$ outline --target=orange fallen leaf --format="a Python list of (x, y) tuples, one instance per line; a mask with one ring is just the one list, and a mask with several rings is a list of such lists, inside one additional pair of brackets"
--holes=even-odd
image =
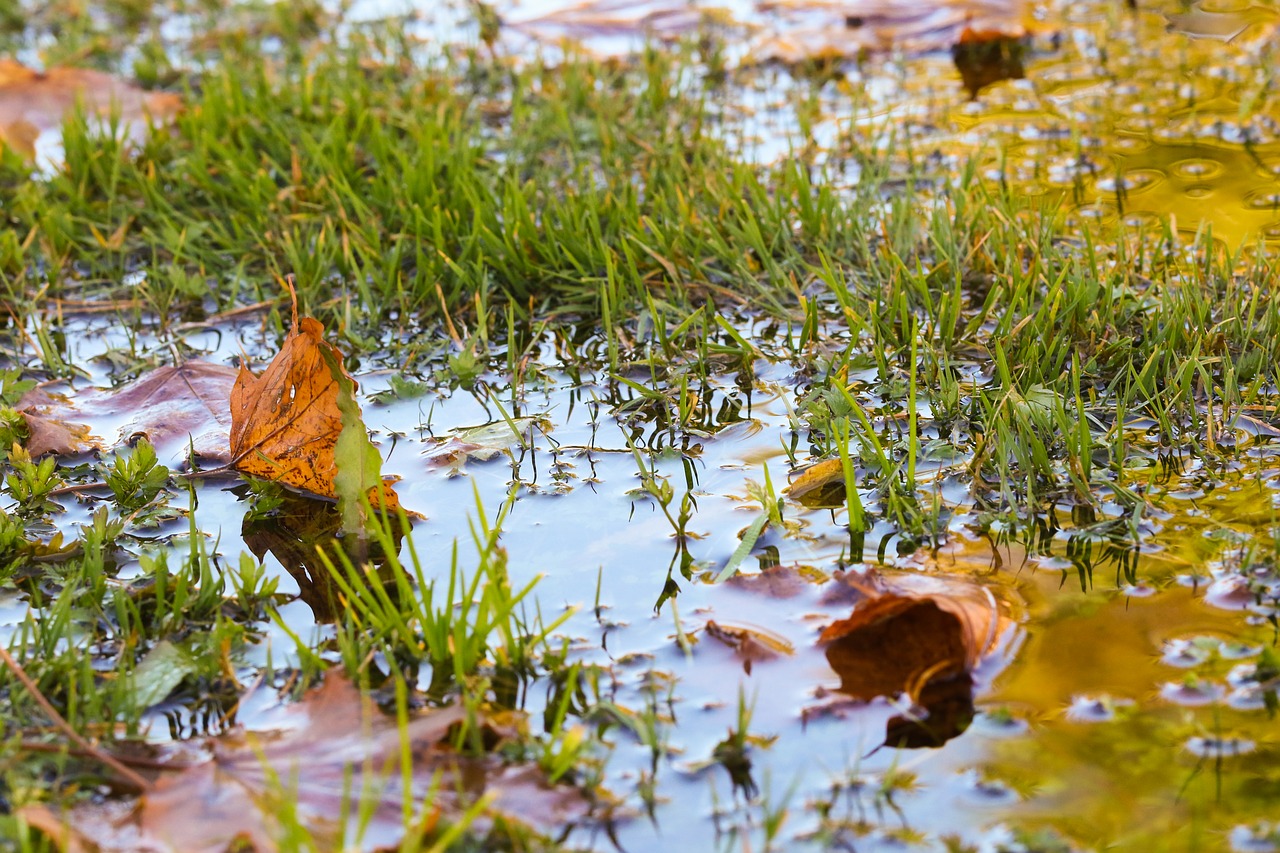
[[(311, 317), (298, 317), (295, 291), (288, 285), (293, 302), (292, 327), (281, 349), (259, 377), (242, 365), (230, 396), (231, 419), (230, 442), (232, 466), (241, 472), (319, 496), (337, 500), (335, 449), (344, 427), (339, 402), (339, 379), (355, 384), (345, 369), (341, 353), (323, 338), (323, 324)], [(389, 484), (369, 489), (370, 502), (390, 510), (398, 506), (398, 498)]]
[(175, 94), (144, 91), (115, 76), (91, 69), (56, 67), (40, 73), (13, 60), (3, 59), (0, 63), (0, 140), (29, 157), (34, 156), (38, 138), (43, 134), (59, 132), (65, 117), (80, 103), (88, 116), (107, 118), (115, 112), (130, 139), (140, 140), (148, 119), (158, 122), (174, 116), (181, 107), (181, 99)]

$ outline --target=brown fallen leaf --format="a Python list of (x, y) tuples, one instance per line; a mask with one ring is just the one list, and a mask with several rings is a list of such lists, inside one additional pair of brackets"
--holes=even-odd
[[(951, 50), (966, 87), (974, 96), (979, 88), (997, 80), (1021, 77), (1023, 44), (1036, 32), (1032, 6), (1024, 0), (930, 0), (905, 4), (894, 0), (771, 0), (761, 4), (761, 9), (779, 16), (784, 22), (778, 33), (762, 42), (753, 52), (761, 60), (796, 64), (844, 58), (853, 59), (869, 53), (897, 52), (921, 54)], [(993, 47), (979, 48), (991, 42)]]
[(591, 0), (533, 18), (510, 21), (509, 26), (545, 41), (582, 40), (603, 36), (610, 37), (658, 38), (664, 40), (675, 40), (698, 31), (703, 22), (713, 13), (712, 9), (694, 6), (685, 0), (649, 0), (643, 3), (632, 0)]
[(708, 620), (703, 629), (706, 635), (717, 640), (731, 649), (742, 663), (745, 673), (750, 675), (754, 663), (767, 661), (794, 654), (794, 647), (786, 638), (766, 629), (757, 626), (735, 625)]
[(896, 717), (889, 722), (886, 743), (910, 747), (937, 745), (965, 730), (972, 717), (973, 669), (983, 657), (995, 651), (1014, 623), (1007, 610), (987, 587), (963, 577), (869, 574), (863, 577), (845, 574), (827, 600), (857, 599), (851, 616), (831, 622), (820, 635), (829, 664), (841, 679), (840, 692), (860, 701), (906, 694), (924, 713)]
[[(335, 452), (344, 425), (339, 404), (339, 378), (356, 385), (344, 368), (342, 354), (323, 338), (323, 325), (311, 317), (298, 318), (296, 297), (291, 282), (288, 287), (293, 299), (292, 327), (281, 349), (259, 377), (242, 365), (230, 395), (231, 423), (230, 437), (231, 465), (241, 472), (318, 496), (336, 499), (335, 477), (338, 473)], [(390, 484), (370, 488), (370, 501), (389, 510), (398, 506), (398, 499)]]
[(13, 60), (3, 59), (0, 63), (0, 140), (29, 157), (34, 156), (39, 137), (59, 132), (67, 115), (80, 103), (88, 115), (106, 119), (114, 113), (118, 115), (128, 137), (136, 142), (142, 139), (148, 120), (159, 123), (173, 116), (181, 109), (181, 99), (175, 94), (144, 91), (115, 76), (91, 69), (56, 67), (40, 73)]
[[(69, 852), (77, 843), (104, 851), (180, 851), (184, 853), (220, 853), (230, 849), (279, 850), (283, 809), (310, 833), (316, 850), (395, 850), (406, 835), (406, 800), (415, 825), (429, 832), (440, 822), (457, 821), (469, 807), (487, 795), (492, 800), (473, 827), (482, 833), (499, 819), (546, 832), (584, 815), (588, 805), (577, 788), (550, 785), (534, 768), (461, 755), (445, 744), (449, 730), (468, 716), (458, 704), (411, 717), (403, 730), (392, 717), (381, 713), (348, 679), (331, 671), (321, 685), (281, 714), (285, 729), (274, 732), (234, 732), (208, 741), (211, 759), (160, 777), (151, 791), (131, 803), (116, 800), (73, 807), (52, 823), (46, 808), (19, 812)], [(58, 835), (58, 823), (70, 830)]]
[(846, 501), (846, 488), (842, 460), (838, 458), (823, 460), (805, 469), (787, 487), (786, 494), (806, 507), (811, 509), (843, 507)]
[(231, 422), (227, 404), (236, 373), (231, 367), (195, 360), (176, 366), (164, 366), (148, 372), (132, 382), (113, 389), (88, 389), (68, 397), (38, 389), (25, 394), (17, 404), (31, 434), (26, 447), (33, 457), (48, 453), (71, 455), (106, 446), (113, 446), (134, 436), (145, 436), (161, 455), (184, 460), (191, 445), (203, 459), (225, 463), (227, 459), (227, 431)]

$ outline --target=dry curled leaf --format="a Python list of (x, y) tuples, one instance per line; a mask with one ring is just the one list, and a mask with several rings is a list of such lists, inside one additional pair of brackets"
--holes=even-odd
[(178, 366), (164, 366), (148, 372), (129, 383), (110, 389), (88, 389), (69, 397), (38, 390), (28, 392), (17, 404), (31, 434), (26, 446), (32, 457), (50, 453), (69, 456), (105, 446), (112, 446), (136, 436), (145, 436), (160, 454), (183, 460), (192, 446), (201, 458), (222, 462), (226, 460), (227, 431), (231, 422), (227, 405), (236, 372), (231, 368), (194, 359)]
[[(335, 483), (338, 472), (336, 450), (343, 431), (343, 414), (339, 396), (341, 383), (352, 393), (356, 385), (343, 366), (342, 354), (323, 338), (323, 325), (311, 317), (299, 318), (294, 295), (292, 326), (280, 351), (259, 377), (242, 366), (230, 395), (231, 424), (230, 447), (233, 467), (244, 473), (322, 497), (339, 498)], [(369, 488), (369, 500), (390, 510), (398, 506), (398, 498), (389, 484)], [(353, 401), (347, 401), (348, 412), (360, 413)]]
[(29, 157), (34, 156), (43, 135), (57, 135), (66, 116), (80, 103), (88, 115), (102, 119), (117, 115), (129, 139), (140, 141), (148, 121), (161, 122), (175, 115), (182, 106), (177, 94), (146, 92), (115, 76), (91, 69), (56, 67), (40, 73), (10, 59), (0, 60), (0, 140)]
[(445, 743), (449, 729), (465, 720), (467, 712), (458, 704), (411, 717), (404, 727), (380, 711), (346, 678), (330, 672), (323, 684), (283, 713), (284, 731), (256, 733), (237, 731), (209, 740), (210, 759), (162, 776), (151, 791), (131, 803), (119, 800), (80, 805), (55, 819), (41, 806), (21, 814), (68, 852), (91, 845), (101, 851), (152, 851), (168, 853), (220, 853), (230, 849), (266, 852), (281, 849), (282, 815), (287, 802), (290, 816), (308, 832), (316, 850), (397, 850), (408, 826), (420, 826), (429, 834), (438, 823), (458, 820), (469, 806), (487, 796), (491, 802), (474, 827), (482, 831), (497, 818), (544, 830), (574, 820), (586, 812), (586, 801), (576, 788), (551, 785), (533, 768), (460, 755)]

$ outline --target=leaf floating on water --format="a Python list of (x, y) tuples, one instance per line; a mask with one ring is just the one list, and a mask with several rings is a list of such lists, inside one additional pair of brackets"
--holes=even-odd
[(930, 0), (903, 4), (894, 0), (772, 0), (760, 6), (783, 20), (779, 34), (764, 41), (754, 50), (759, 59), (798, 64), (836, 59), (855, 59), (864, 54), (894, 51), (909, 54), (923, 54), (952, 50), (965, 83), (972, 93), (994, 80), (1021, 77), (1022, 46), (1035, 31), (1033, 8), (1024, 0)]
[(520, 417), (457, 430), (450, 436), (426, 453), (428, 465), (447, 469), (451, 477), (461, 474), (467, 461), (485, 462), (502, 455), (510, 455), (511, 448), (525, 444), (531, 438), (534, 428), (546, 430), (546, 426), (534, 417)]
[(851, 596), (858, 601), (848, 618), (837, 620), (824, 629), (818, 641), (824, 645), (828, 663), (842, 680), (838, 691), (861, 701), (905, 694), (927, 713), (890, 719), (885, 743), (909, 747), (936, 746), (965, 730), (973, 716), (973, 668), (986, 656), (998, 650), (1013, 624), (1011, 617), (987, 587), (961, 577), (914, 575), (885, 576), (872, 572), (865, 577), (843, 576), (835, 596)]
[(25, 394), (17, 405), (31, 433), (26, 448), (33, 457), (46, 454), (73, 455), (102, 447), (104, 441), (112, 447), (135, 436), (145, 436), (159, 453), (184, 460), (191, 445), (200, 457), (217, 462), (227, 461), (227, 439), (231, 418), (227, 407), (236, 373), (232, 368), (194, 359), (178, 366), (166, 366), (147, 372), (133, 381), (113, 389), (89, 389), (68, 397), (37, 390)]
[(633, 0), (595, 0), (571, 6), (539, 17), (509, 22), (511, 27), (545, 41), (584, 40), (604, 36), (674, 40), (695, 33), (713, 11), (705, 8), (696, 8), (686, 0), (663, 0), (644, 2)]
[(167, 698), (187, 676), (198, 671), (191, 657), (167, 640), (157, 644), (142, 658), (134, 672), (134, 698), (139, 708), (147, 708)]
[(821, 461), (805, 469), (785, 490), (788, 495), (806, 507), (811, 509), (844, 507), (846, 500), (846, 484), (842, 460), (838, 458)]
[(55, 822), (40, 808), (24, 813), (67, 852), (87, 843), (103, 850), (182, 851), (186, 853), (221, 853), (227, 849), (280, 850), (282, 809), (287, 802), (290, 816), (308, 831), (317, 850), (392, 850), (402, 843), (407, 828), (420, 827), (429, 834), (438, 823), (462, 820), (468, 808), (487, 797), (492, 801), (472, 827), (483, 831), (496, 816), (542, 831), (577, 819), (587, 811), (586, 801), (575, 787), (550, 785), (534, 768), (504, 765), (496, 759), (463, 757), (444, 743), (450, 728), (466, 720), (467, 711), (457, 704), (410, 718), (402, 730), (393, 718), (378, 711), (347, 678), (330, 672), (323, 684), (283, 713), (289, 729), (278, 732), (234, 732), (208, 741), (211, 759), (161, 777), (152, 790), (125, 809), (120, 801), (80, 805)]
[(708, 620), (703, 629), (706, 635), (715, 639), (731, 649), (743, 664), (744, 671), (750, 675), (754, 663), (772, 660), (782, 656), (790, 656), (794, 654), (794, 647), (786, 638), (764, 628), (739, 624), (735, 625)]
[(84, 68), (55, 67), (41, 73), (12, 60), (0, 60), (0, 141), (31, 158), (46, 143), (41, 137), (58, 134), (65, 119), (80, 102), (87, 114), (102, 120), (117, 114), (129, 138), (139, 142), (142, 138), (148, 121), (161, 122), (175, 115), (181, 109), (181, 99), (175, 94), (144, 91), (119, 78), (103, 72)]
[[(355, 383), (344, 368), (341, 353), (323, 338), (324, 327), (314, 318), (297, 316), (296, 295), (288, 284), (293, 303), (293, 325), (281, 349), (260, 376), (255, 376), (242, 365), (230, 395), (231, 424), (230, 435), (231, 463), (238, 471), (319, 496), (336, 499), (341, 496), (334, 481), (338, 474), (336, 452), (345, 427), (364, 434), (364, 442), (369, 442), (353, 398)], [(371, 504), (391, 510), (398, 506), (397, 495), (388, 483), (373, 485), (367, 493)], [(368, 479), (366, 448), (361, 446), (358, 437), (345, 452), (354, 464), (353, 474), (361, 483)], [(344, 387), (348, 400), (339, 400)]]

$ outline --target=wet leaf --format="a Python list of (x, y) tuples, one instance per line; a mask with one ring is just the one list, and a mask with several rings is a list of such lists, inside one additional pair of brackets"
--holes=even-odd
[[(458, 821), (469, 807), (487, 797), (490, 801), (473, 826), (482, 830), (496, 819), (521, 823), (539, 831), (572, 821), (586, 812), (586, 801), (574, 787), (549, 785), (534, 768), (504, 765), (495, 759), (463, 757), (445, 743), (449, 730), (468, 716), (458, 704), (411, 717), (404, 728), (378, 710), (344, 677), (330, 672), (322, 685), (282, 713), (283, 730), (274, 732), (234, 732), (208, 741), (210, 760), (161, 776), (152, 790), (127, 807), (120, 801), (80, 805), (53, 822), (40, 807), (23, 814), (69, 852), (79, 843), (103, 850), (182, 851), (186, 853), (221, 853), (227, 849), (281, 850), (282, 814), (287, 813), (309, 832), (317, 850), (380, 850), (398, 847), (409, 825), (430, 831), (441, 823)], [(59, 835), (59, 822), (71, 830)]]
[[(334, 479), (338, 474), (336, 451), (344, 430), (343, 406), (347, 406), (346, 427), (364, 433), (364, 426), (353, 398), (355, 383), (343, 366), (342, 356), (334, 346), (323, 339), (323, 326), (311, 317), (298, 318), (294, 294), (293, 322), (282, 348), (259, 377), (242, 366), (230, 393), (231, 416), (230, 445), (233, 466), (241, 472), (319, 496), (336, 499), (341, 497)], [(351, 476), (362, 482), (368, 480), (367, 461), (357, 439), (344, 446), (344, 456), (356, 470)], [(370, 503), (392, 509), (399, 505), (396, 494), (388, 483), (373, 484), (368, 492)], [(339, 400), (343, 388), (347, 388), (347, 402)]]
[(766, 39), (755, 51), (759, 58), (793, 64), (841, 58), (856, 58), (865, 53), (894, 51), (916, 55), (949, 50), (958, 45), (998, 40), (1022, 41), (1033, 33), (1032, 7), (1023, 0), (930, 0), (926, 2), (904, 3), (891, 0), (772, 0), (761, 4), (762, 9), (776, 14), (783, 22), (778, 35)]
[(786, 491), (789, 496), (806, 507), (811, 509), (844, 507), (846, 500), (846, 485), (842, 460), (838, 458), (823, 460), (805, 469), (796, 479), (792, 481)]
[(160, 122), (175, 115), (181, 107), (181, 100), (176, 94), (147, 92), (115, 76), (91, 69), (56, 67), (41, 73), (11, 60), (0, 60), (0, 141), (31, 158), (48, 144), (55, 144), (64, 120), (80, 102), (89, 116), (107, 120), (115, 113), (129, 138), (139, 142), (143, 137), (148, 121)]
[(542, 426), (536, 417), (522, 417), (509, 420), (503, 420), (477, 426), (458, 429), (426, 454), (429, 466), (448, 469), (450, 477), (462, 473), (466, 462), (470, 460), (481, 462), (488, 461), (500, 455), (510, 455), (510, 449), (526, 442), (534, 429)]
[(139, 663), (134, 673), (134, 697), (138, 708), (147, 708), (167, 698), (186, 676), (195, 672), (195, 666), (189, 655), (167, 641), (162, 641), (152, 648)]
[(195, 360), (176, 366), (164, 366), (148, 372), (129, 383), (110, 389), (88, 389), (71, 396), (54, 395), (40, 388), (26, 393), (17, 404), (31, 432), (26, 447), (33, 457), (46, 454), (71, 455), (118, 444), (135, 436), (145, 436), (157, 451), (173, 460), (185, 459), (191, 446), (200, 457), (214, 461), (227, 461), (227, 431), (231, 423), (227, 405), (236, 373), (231, 367)]
[(910, 747), (937, 745), (965, 730), (972, 717), (972, 670), (984, 656), (996, 650), (1013, 623), (1009, 615), (988, 588), (966, 578), (918, 575), (886, 576), (871, 572), (865, 577), (844, 575), (828, 599), (854, 598), (857, 602), (850, 616), (828, 624), (819, 638), (831, 667), (842, 680), (838, 691), (861, 701), (906, 694), (923, 712), (895, 718), (889, 722), (886, 743)]
[(703, 629), (706, 635), (729, 647), (743, 664), (744, 671), (750, 675), (754, 663), (766, 661), (794, 654), (794, 646), (782, 636), (761, 627), (741, 624), (730, 624), (708, 620)]

